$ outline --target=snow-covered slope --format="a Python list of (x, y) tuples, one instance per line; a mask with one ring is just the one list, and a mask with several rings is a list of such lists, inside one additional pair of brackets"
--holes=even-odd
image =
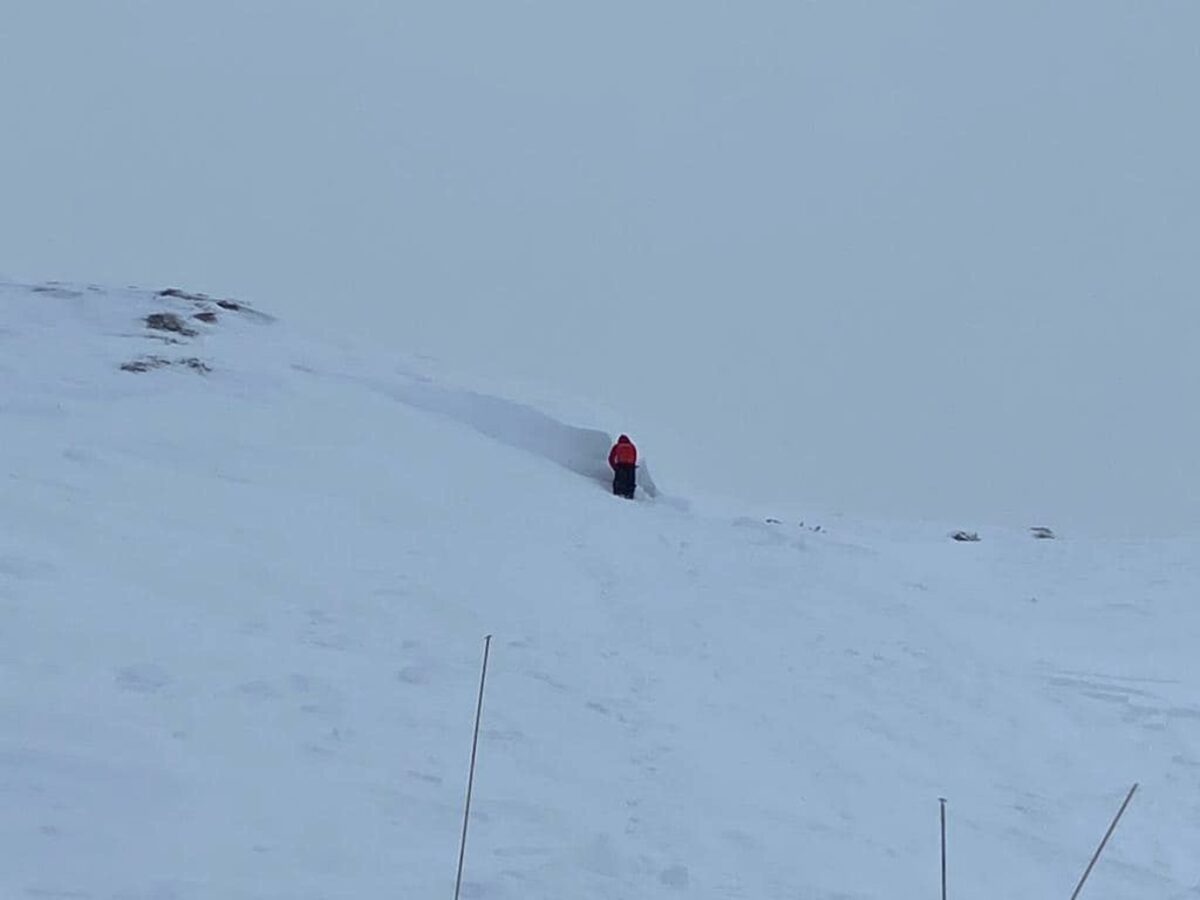
[[(653, 459), (664, 493), (629, 504), (606, 494), (601, 454), (618, 423), (580, 406), (459, 381), (428, 360), (367, 358), (351, 348), (306, 337), (246, 307), (150, 291), (2, 284), (0, 296), (0, 897), (223, 900), (450, 896), (483, 634), (495, 634), (464, 895), (475, 898), (836, 898), (937, 895), (937, 797), (950, 798), (951, 891), (974, 897), (1067, 897), (1128, 785), (1143, 786), (1084, 896), (1196, 897), (1200, 884), (1193, 851), (1200, 837), (1200, 707), (1194, 649), (1200, 564), (1195, 541), (1142, 544), (1033, 540), (1024, 533), (985, 533), (980, 544), (951, 543), (942, 526), (833, 521), (767, 522), (670, 495), (670, 459)], [(169, 313), (194, 336), (146, 328), (146, 316)]]

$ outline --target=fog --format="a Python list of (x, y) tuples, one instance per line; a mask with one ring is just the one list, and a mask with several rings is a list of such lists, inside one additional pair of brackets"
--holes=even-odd
[(439, 358), (477, 373), (544, 383), (624, 413), (621, 421), (580, 423), (635, 433), (649, 454), (674, 462), (679, 482), (761, 504), (978, 524), (1041, 524), (1119, 536), (1196, 531), (1200, 494), (1195, 398), (1200, 387), (1198, 283), (1200, 6), (1192, 2), (778, 2), (418, 4), (395, 2), (9, 2), (0, 21), (0, 271), (14, 277), (180, 286), (237, 296), (312, 327)]

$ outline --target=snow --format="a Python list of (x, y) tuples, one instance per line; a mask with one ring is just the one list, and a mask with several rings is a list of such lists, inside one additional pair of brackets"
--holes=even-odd
[[(1200, 708), (1194, 659), (1200, 555), (1194, 538), (1125, 543), (982, 528), (980, 544), (952, 543), (946, 523), (779, 518), (670, 490), (673, 461), (646, 444), (665, 493), (629, 504), (607, 494), (602, 453), (618, 424), (587, 403), (457, 377), (435, 361), (343, 345), (248, 310), (219, 310), (215, 325), (190, 319), (205, 303), (138, 289), (0, 284), (0, 472), (0, 897), (163, 900), (451, 896), (483, 635), (494, 634), (464, 892), (468, 898), (758, 898), (937, 896), (938, 796), (949, 797), (951, 893), (976, 897), (1067, 896), (1131, 783), (1142, 785), (1083, 897), (1194, 897), (1200, 890), (1193, 849), (1200, 837)], [(138, 374), (119, 367), (145, 355), (205, 361), (209, 374), (174, 365)], [(199, 333), (187, 339), (147, 331), (143, 318), (174, 311)]]

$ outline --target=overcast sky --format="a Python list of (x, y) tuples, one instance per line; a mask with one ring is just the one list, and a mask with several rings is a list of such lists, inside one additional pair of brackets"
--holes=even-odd
[(444, 3), (209, 0), (205, 3), (8, 0), (0, 17), (0, 271), (13, 276), (181, 286), (241, 296), (277, 313), (490, 372), (545, 382), (627, 412), (627, 421), (586, 423), (618, 430), (633, 422), (685, 482), (711, 477), (728, 493), (763, 503), (981, 523), (1049, 524), (1112, 533), (1198, 531), (1200, 353), (1200, 5), (1193, 0), (1016, 2), (530, 2)]

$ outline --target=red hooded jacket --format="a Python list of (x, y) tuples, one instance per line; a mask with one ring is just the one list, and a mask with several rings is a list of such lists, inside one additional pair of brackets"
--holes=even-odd
[(636, 447), (631, 441), (627, 435), (621, 435), (616, 443), (612, 448), (609, 455), (609, 465), (614, 469), (619, 465), (636, 465), (638, 456)]

